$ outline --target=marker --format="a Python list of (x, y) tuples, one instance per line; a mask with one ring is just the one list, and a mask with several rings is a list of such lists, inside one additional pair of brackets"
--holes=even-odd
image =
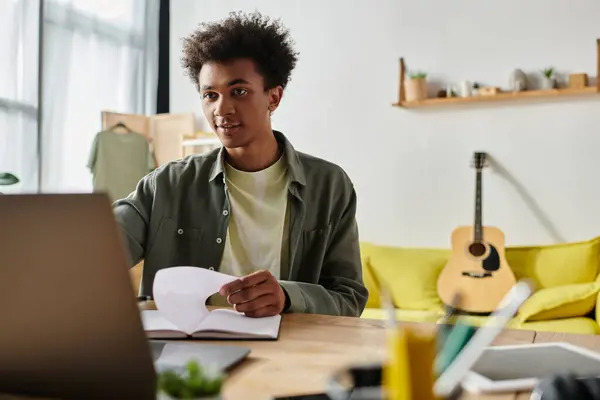
[[(456, 315), (458, 310), (461, 297), (460, 293), (456, 293), (453, 297), (450, 305), (446, 307), (446, 312), (442, 318), (438, 320), (437, 349), (438, 358), (442, 351), (444, 355), (448, 352), (443, 348), (446, 344), (447, 339), (449, 335), (455, 327), (456, 323)], [(438, 372), (439, 376), (443, 370)]]
[(457, 293), (453, 296), (451, 304), (447, 308), (446, 312), (442, 318), (438, 322), (439, 327), (438, 332), (438, 348), (441, 349), (447, 337), (453, 326), (456, 322), (456, 318), (457, 312), (459, 308), (461, 297), (460, 293)]

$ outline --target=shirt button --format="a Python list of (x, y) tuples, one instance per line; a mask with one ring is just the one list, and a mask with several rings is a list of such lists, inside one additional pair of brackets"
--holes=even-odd
[(181, 229), (178, 229), (177, 233), (180, 235), (182, 235), (184, 233), (183, 229), (179, 228)]
[(217, 238), (216, 241), (218, 244), (222, 243), (222, 239), (221, 238)]
[(223, 210), (223, 215), (226, 216), (229, 214), (228, 210)]
[(215, 268), (211, 266), (210, 268), (209, 266), (209, 270), (214, 271), (215, 269)]

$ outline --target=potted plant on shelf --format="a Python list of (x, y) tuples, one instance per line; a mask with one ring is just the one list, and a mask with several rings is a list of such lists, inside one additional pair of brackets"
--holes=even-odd
[(419, 71), (414, 72), (409, 72), (409, 78), (405, 82), (405, 101), (413, 101), (422, 100), (427, 98), (427, 83), (426, 79), (427, 75), (425, 72)]
[[(0, 186), (6, 186), (13, 185), (19, 183), (19, 179), (14, 175), (10, 173), (4, 173), (0, 172)], [(1, 192), (0, 192), (1, 195), (3, 193)]]
[(158, 388), (158, 400), (173, 400), (177, 399), (196, 400), (221, 400), (221, 390), (225, 376), (218, 372), (213, 372), (203, 369), (196, 361), (190, 361), (186, 366), (184, 375), (171, 370), (167, 370), (159, 373), (157, 382)]
[(547, 67), (549, 68), (545, 68), (542, 72), (543, 75), (542, 80), (542, 89), (552, 89), (556, 88), (556, 80), (554, 74), (554, 68), (552, 67)]

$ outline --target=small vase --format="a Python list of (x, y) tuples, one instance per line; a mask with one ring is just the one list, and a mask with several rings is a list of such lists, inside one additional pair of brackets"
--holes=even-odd
[(470, 82), (466, 81), (460, 83), (460, 96), (463, 97), (469, 97), (473, 95), (472, 90), (472, 85)]
[(405, 101), (415, 101), (422, 100), (427, 98), (427, 84), (426, 79), (420, 78), (416, 79), (407, 79), (405, 82)]
[(556, 80), (553, 78), (549, 78), (544, 76), (543, 78), (542, 76), (541, 86), (543, 90), (548, 90), (556, 88)]
[(524, 91), (528, 89), (528, 80), (526, 75), (521, 69), (516, 69), (510, 74), (509, 81), (509, 85), (510, 89), (514, 92)]

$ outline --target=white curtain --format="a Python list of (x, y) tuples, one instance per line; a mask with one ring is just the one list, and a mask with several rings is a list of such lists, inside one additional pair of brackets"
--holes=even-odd
[(36, 192), (38, 187), (38, 151), (37, 128), (38, 82), (38, 42), (39, 0), (0, 0), (0, 172), (10, 172), (18, 176), (21, 181), (18, 185), (7, 187), (0, 187), (0, 192), (8, 193), (27, 192)]
[(95, 135), (101, 128), (101, 111), (105, 110), (126, 113), (151, 114), (155, 112), (158, 60), (158, 26), (159, 0), (46, 0), (44, 8), (44, 42), (42, 128), (41, 149), (42, 171), (41, 192), (92, 192), (92, 177), (86, 166), (90, 148)]

